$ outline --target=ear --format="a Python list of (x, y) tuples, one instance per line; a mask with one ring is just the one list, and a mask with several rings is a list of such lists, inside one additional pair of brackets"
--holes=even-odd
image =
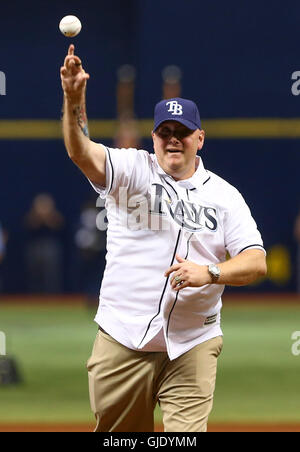
[(205, 136), (205, 132), (204, 130), (200, 130), (198, 141), (198, 150), (199, 152), (202, 148), (204, 144)]

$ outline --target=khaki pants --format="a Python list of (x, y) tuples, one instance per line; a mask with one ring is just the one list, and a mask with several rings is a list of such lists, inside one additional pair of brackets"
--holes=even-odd
[(217, 359), (222, 349), (223, 340), (221, 336), (209, 340), (195, 347), (176, 359), (171, 361), (166, 352), (144, 352), (132, 350), (120, 344), (107, 334), (99, 330), (95, 340), (92, 354), (87, 364), (89, 380), (90, 403), (97, 422), (95, 432), (154, 432), (154, 419), (153, 412), (157, 402), (159, 403), (163, 414), (164, 432), (206, 432), (208, 416), (212, 408), (216, 377)]

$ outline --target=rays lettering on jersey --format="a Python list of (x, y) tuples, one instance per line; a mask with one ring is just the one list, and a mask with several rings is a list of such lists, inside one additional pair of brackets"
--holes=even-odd
[(215, 208), (207, 206), (198, 205), (188, 200), (178, 199), (174, 201), (171, 200), (164, 186), (156, 183), (152, 185), (151, 207), (150, 214), (155, 214), (161, 216), (166, 216), (169, 214), (175, 222), (189, 232), (198, 232), (206, 228), (212, 231), (216, 231), (218, 226), (217, 221), (217, 212)]

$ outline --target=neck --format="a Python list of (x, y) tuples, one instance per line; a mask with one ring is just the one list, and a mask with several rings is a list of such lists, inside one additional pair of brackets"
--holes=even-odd
[(182, 180), (188, 179), (193, 176), (196, 170), (197, 169), (195, 164), (194, 164), (188, 168), (171, 168), (168, 166), (165, 167), (158, 162), (163, 170), (175, 180), (177, 181)]
[(173, 177), (174, 180), (176, 181), (190, 179), (188, 178), (192, 177), (195, 172), (195, 168), (193, 171), (182, 172), (174, 172), (166, 173)]
[(172, 176), (175, 181), (184, 180), (191, 178), (198, 168), (200, 159), (197, 155), (195, 161), (189, 168), (188, 168), (173, 170), (169, 168), (166, 169), (162, 167), (167, 174), (171, 176)]

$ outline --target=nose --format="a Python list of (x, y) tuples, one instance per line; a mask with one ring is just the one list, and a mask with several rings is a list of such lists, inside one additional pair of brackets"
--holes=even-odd
[(178, 140), (177, 136), (175, 136), (175, 132), (176, 131), (172, 132), (170, 137), (169, 142), (173, 143), (171, 142), (175, 142), (174, 143), (176, 142), (177, 143), (179, 142), (179, 138)]

